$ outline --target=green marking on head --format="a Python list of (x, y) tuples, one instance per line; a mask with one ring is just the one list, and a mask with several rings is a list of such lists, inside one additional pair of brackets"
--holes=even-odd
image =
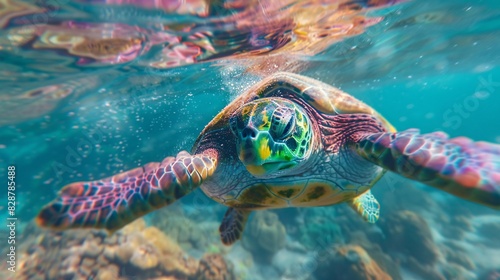
[(285, 99), (279, 98), (262, 98), (244, 105), (233, 114), (230, 120), (231, 129), (237, 140), (237, 146), (239, 158), (246, 167), (249, 172), (256, 176), (263, 176), (272, 174), (278, 171), (284, 171), (294, 167), (301, 162), (307, 159), (311, 153), (313, 132), (310, 121), (304, 110), (294, 103)]

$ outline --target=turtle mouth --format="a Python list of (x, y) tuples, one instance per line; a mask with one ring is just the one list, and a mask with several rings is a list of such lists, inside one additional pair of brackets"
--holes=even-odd
[(281, 175), (283, 171), (291, 168), (297, 165), (300, 162), (292, 159), (285, 159), (280, 157), (277, 151), (279, 150), (275, 143), (271, 137), (265, 137), (265, 132), (261, 136), (256, 139), (247, 139), (239, 143), (238, 152), (238, 156), (240, 160), (249, 172), (256, 177), (264, 177)]
[(257, 159), (257, 156), (252, 152), (248, 150), (245, 151), (239, 154), (243, 155), (241, 157), (240, 155), (240, 160), (246, 165), (252, 164), (253, 162), (254, 164)]
[(271, 171), (278, 171), (287, 169), (292, 167), (296, 165), (298, 163), (291, 161), (289, 162), (273, 162), (263, 163), (262, 166), (265, 169)]

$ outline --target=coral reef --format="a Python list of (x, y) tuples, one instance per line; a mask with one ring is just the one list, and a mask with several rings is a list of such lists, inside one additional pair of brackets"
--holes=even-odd
[(320, 262), (317, 269), (314, 273), (314, 276), (318, 279), (354, 280), (363, 280), (367, 279), (376, 280), (391, 280), (392, 278), (384, 271), (379, 266), (362, 247), (355, 245), (347, 245), (328, 251), (331, 252), (324, 261)]
[(220, 254), (206, 254), (200, 261), (198, 271), (198, 279), (209, 280), (230, 279), (234, 278), (230, 272), (228, 265), (224, 259)]
[(261, 257), (268, 259), (274, 255), (279, 250), (285, 247), (286, 243), (286, 231), (284, 225), (279, 220), (277, 214), (270, 211), (257, 211), (253, 218), (248, 224), (243, 235), (243, 247), (248, 250), (258, 259)]
[[(111, 236), (107, 236), (105, 232), (96, 230), (83, 230), (60, 232), (38, 231), (36, 239), (30, 239), (27, 249), (20, 254), (18, 279), (150, 279), (220, 280), (233, 279), (232, 269), (220, 254), (208, 254), (198, 260), (186, 254), (180, 246), (156, 227), (147, 227), (143, 219), (139, 219)], [(26, 235), (33, 236), (33, 232)]]

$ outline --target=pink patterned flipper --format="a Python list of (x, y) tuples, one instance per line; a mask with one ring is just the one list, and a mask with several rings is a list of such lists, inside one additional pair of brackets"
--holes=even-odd
[(439, 132), (421, 135), (418, 130), (411, 129), (406, 131), (393, 133), (374, 133), (361, 138), (358, 142), (353, 144), (356, 152), (364, 158), (380, 166), (406, 177), (440, 189), (459, 197), (500, 210), (500, 145), (484, 142), (476, 142), (464, 137), (449, 139), (445, 133)]
[(101, 180), (86, 182), (78, 182), (67, 185), (60, 192), (58, 197), (43, 208), (36, 219), (39, 226), (57, 229), (82, 228), (104, 228), (111, 232), (118, 230), (135, 219), (157, 209), (170, 204), (197, 188), (203, 181), (213, 174), (217, 165), (216, 156), (203, 154), (195, 155), (182, 151), (175, 157), (167, 157), (160, 163), (154, 162), (138, 168)]

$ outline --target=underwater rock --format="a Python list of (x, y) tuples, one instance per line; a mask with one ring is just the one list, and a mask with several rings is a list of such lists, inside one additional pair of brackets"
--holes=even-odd
[(350, 234), (349, 238), (350, 244), (355, 244), (362, 247), (370, 256), (380, 267), (383, 270), (390, 275), (393, 280), (401, 280), (403, 279), (400, 273), (399, 264), (383, 251), (378, 242), (373, 242), (369, 240), (365, 232), (361, 231), (355, 231)]
[(256, 259), (263, 257), (264, 259), (268, 259), (273, 256), (276, 252), (285, 247), (286, 243), (286, 231), (284, 225), (279, 220), (278, 215), (270, 211), (257, 211), (253, 218), (248, 224), (243, 235), (243, 239), (242, 241), (243, 247), (252, 253)]
[(282, 250), (281, 250), (274, 255), (271, 262), (272, 267), (281, 275), (281, 279), (297, 279), (297, 275), (301, 275), (300, 279), (307, 279), (307, 276), (312, 273), (310, 264), (316, 260), (314, 258), (317, 251), (307, 252), (302, 252), (292, 251), (287, 248)]
[(183, 249), (169, 236), (164, 233), (156, 227), (149, 227), (142, 232), (144, 236), (150, 243), (154, 245), (155, 248), (164, 254), (171, 254), (173, 255), (182, 253)]
[(347, 245), (329, 251), (330, 253), (323, 261), (319, 262), (318, 266), (313, 275), (318, 279), (354, 280), (363, 280), (367, 279), (376, 280), (391, 280), (392, 278), (384, 271), (379, 266), (362, 247), (354, 245)]
[(134, 266), (139, 269), (144, 270), (155, 268), (158, 264), (158, 258), (156, 253), (151, 246), (143, 246), (138, 250), (134, 251), (131, 258), (130, 259), (130, 263)]
[(96, 280), (114, 280), (119, 278), (119, 267), (116, 265), (110, 265), (106, 267), (106, 269), (99, 270), (98, 274), (97, 272)]
[[(23, 234), (21, 240), (26, 240), (19, 250), (19, 262), (16, 279), (101, 279), (105, 280), (152, 279), (219, 280), (234, 279), (231, 266), (228, 266), (222, 255), (218, 254), (206, 255), (202, 260), (197, 260), (186, 254), (178, 244), (158, 229), (154, 227), (147, 227), (144, 220), (140, 219), (110, 236), (103, 231), (95, 230), (73, 230), (62, 232), (45, 231), (32, 227), (26, 227), (31, 230)], [(23, 239), (26, 235), (30, 239)]]
[(330, 229), (337, 227), (342, 231), (336, 235), (332, 235), (336, 231), (325, 230), (336, 238), (326, 238), (319, 233), (318, 237), (315, 241), (321, 245), (321, 248), (327, 248), (333, 245), (346, 244), (357, 245), (363, 248), (378, 265), (384, 271), (394, 280), (402, 280), (399, 268), (399, 263), (393, 259), (383, 251), (379, 244), (385, 239), (384, 234), (378, 226), (380, 223), (372, 224), (366, 222), (354, 211), (346, 205), (339, 205), (334, 207), (312, 208), (306, 209), (307, 218), (299, 227), (299, 232), (304, 232), (304, 227), (307, 228), (310, 220), (319, 219), (326, 219), (332, 225)]
[(225, 280), (234, 279), (231, 270), (228, 265), (228, 264), (220, 254), (207, 254), (202, 257), (199, 264), (197, 280)]
[(429, 226), (424, 219), (417, 214), (411, 211), (401, 211), (392, 213), (387, 215), (380, 220), (380, 226), (386, 238), (382, 244), (385, 251), (396, 253), (397, 257), (393, 257), (404, 266), (426, 279), (445, 279), (437, 270), (436, 265), (440, 255), (437, 247), (433, 239)]
[(330, 219), (326, 217), (314, 217), (309, 220), (300, 227), (299, 228), (299, 240), (305, 247), (309, 249), (313, 249), (324, 248), (325, 245), (343, 243), (343, 236), (340, 227)]
[(240, 242), (238, 242), (232, 246), (230, 251), (225, 255), (224, 255), (226, 259), (230, 261), (233, 273), (239, 277), (236, 279), (248, 279), (250, 275), (255, 275), (254, 271), (257, 265), (254, 261), (254, 257), (251, 253), (244, 249)]
[(173, 258), (160, 258), (160, 265), (164, 270), (169, 271), (177, 271), (183, 274), (189, 275), (193, 274), (195, 269), (197, 269), (198, 263), (194, 261), (194, 259), (187, 257), (185, 253), (181, 247), (172, 239), (157, 228), (152, 227), (146, 229), (143, 233), (144, 236), (161, 255), (176, 256)]
[(435, 264), (439, 256), (438, 250), (435, 244), (429, 227), (425, 220), (415, 213), (410, 211), (401, 211), (385, 215), (380, 221), (380, 225), (386, 237), (384, 244), (385, 248), (392, 251), (402, 253), (407, 256), (415, 259), (420, 263), (424, 265), (431, 265)]

